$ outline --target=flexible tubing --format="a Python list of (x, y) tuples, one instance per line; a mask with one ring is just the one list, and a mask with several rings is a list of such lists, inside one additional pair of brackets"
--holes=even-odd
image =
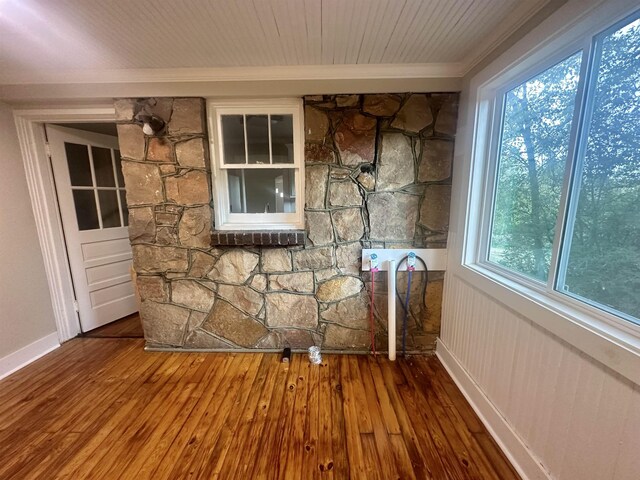
[(407, 328), (409, 309), (409, 303), (411, 287), (412, 274), (413, 270), (408, 270), (408, 282), (406, 296), (405, 301), (405, 305), (403, 321), (403, 331), (402, 344), (403, 356), (406, 356), (406, 340)]
[(374, 310), (374, 303), (375, 281), (375, 270), (372, 270), (371, 273), (372, 277), (371, 296), (370, 320), (371, 347), (373, 355), (376, 355), (375, 342), (375, 333)]

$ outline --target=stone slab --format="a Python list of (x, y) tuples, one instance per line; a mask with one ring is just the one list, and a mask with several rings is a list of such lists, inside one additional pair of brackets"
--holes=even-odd
[(304, 295), (289, 293), (268, 293), (265, 295), (266, 301), (266, 318), (267, 324), (271, 327), (289, 327), (308, 328), (313, 329), (317, 327), (318, 321), (318, 307), (315, 298), (311, 295)]

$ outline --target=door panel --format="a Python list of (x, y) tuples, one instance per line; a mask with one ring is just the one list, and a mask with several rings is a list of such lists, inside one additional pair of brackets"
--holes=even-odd
[(120, 280), (123, 277), (130, 277), (130, 267), (131, 263), (129, 260), (125, 260), (109, 264), (92, 267), (86, 269), (86, 276), (89, 286), (94, 286), (98, 287), (99, 285), (106, 286), (104, 283), (116, 279)]
[(123, 298), (133, 295), (133, 291), (131, 281), (127, 282), (124, 282), (107, 287), (92, 291), (90, 294), (92, 307), (96, 308), (111, 304), (118, 302)]
[(88, 132), (47, 125), (47, 135), (51, 150), (52, 164), (69, 258), (79, 309), (80, 320), (83, 331), (88, 331), (135, 312), (137, 308), (130, 272), (132, 254), (128, 236), (127, 217), (117, 138)]
[(88, 262), (95, 261), (101, 261), (114, 256), (129, 255), (131, 258), (131, 248), (128, 237), (124, 238), (108, 238), (103, 241), (97, 242), (88, 242), (81, 245), (81, 248), (83, 259)]

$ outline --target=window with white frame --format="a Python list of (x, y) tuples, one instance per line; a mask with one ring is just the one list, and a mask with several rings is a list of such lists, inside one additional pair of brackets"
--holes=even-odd
[(511, 81), (495, 91), (493, 102), (496, 113), (490, 146), (488, 185), (478, 262), (489, 269), (533, 288), (559, 296), (568, 302), (591, 307), (640, 325), (640, 11), (585, 41), (584, 46), (522, 78)]
[(216, 229), (229, 230), (299, 229), (304, 227), (303, 217), (304, 199), (302, 104), (301, 99), (285, 99), (287, 100), (217, 102), (209, 101), (209, 125), (212, 142), (212, 167), (216, 196), (214, 202)]

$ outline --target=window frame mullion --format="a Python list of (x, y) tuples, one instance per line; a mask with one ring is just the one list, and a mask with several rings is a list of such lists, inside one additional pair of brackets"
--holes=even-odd
[(272, 142), (271, 119), (271, 114), (267, 114), (268, 135), (269, 157), (269, 165), (273, 165), (273, 161)]
[(579, 84), (577, 89), (571, 129), (569, 137), (568, 149), (562, 188), (558, 208), (554, 239), (552, 246), (552, 256), (550, 260), (549, 273), (547, 280), (546, 291), (551, 294), (558, 290), (558, 286), (562, 283), (566, 273), (567, 251), (567, 240), (570, 245), (575, 215), (575, 208), (579, 191), (579, 184), (585, 144), (584, 126), (592, 108), (592, 91), (594, 44), (591, 38), (586, 38), (583, 42)]
[(93, 191), (96, 204), (96, 209), (98, 217), (99, 227), (100, 230), (104, 229), (103, 224), (102, 215), (99, 198), (98, 191), (97, 181), (94, 164), (93, 157), (92, 145), (87, 145), (88, 153), (89, 154), (90, 168), (93, 186)]
[[(243, 132), (244, 142), (245, 158), (245, 162), (244, 166), (249, 165), (249, 160), (248, 162), (249, 157), (248, 148), (247, 125), (247, 116), (244, 112), (243, 115)], [(224, 160), (223, 158), (223, 162), (224, 164)]]
[(124, 214), (121, 200), (120, 195), (120, 189), (118, 177), (117, 172), (117, 168), (115, 156), (115, 149), (109, 149), (111, 154), (112, 166), (114, 174), (114, 181), (116, 188), (115, 188), (117, 200), (118, 209), (120, 221), (120, 227), (124, 226)]
[(502, 139), (504, 114), (505, 112), (505, 95), (508, 90), (501, 88), (495, 92), (495, 97), (493, 103), (493, 110), (490, 114), (491, 118), (490, 130), (491, 134), (487, 148), (487, 153), (489, 161), (488, 167), (485, 171), (485, 190), (483, 202), (482, 233), (477, 255), (478, 260), (482, 263), (489, 263), (489, 255), (494, 217), (494, 208), (497, 190), (499, 167), (499, 161), (500, 147)]

